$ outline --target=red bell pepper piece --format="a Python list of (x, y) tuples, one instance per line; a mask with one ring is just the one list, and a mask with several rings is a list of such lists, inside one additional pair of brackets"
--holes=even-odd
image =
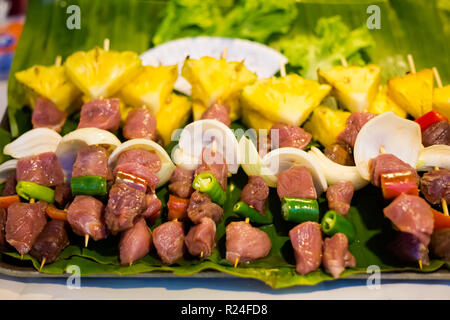
[(411, 171), (404, 171), (406, 172), (389, 173), (381, 175), (381, 186), (384, 199), (392, 199), (398, 196), (403, 193), (417, 196), (419, 193), (415, 178)]
[(12, 195), (10, 196), (4, 196), (0, 197), (0, 208), (2, 208), (6, 209), (12, 204), (16, 202), (20, 202), (20, 199), (18, 195)]
[(188, 199), (177, 197), (173, 195), (169, 195), (168, 208), (168, 216), (169, 220), (173, 220), (175, 219), (182, 220), (186, 218), (187, 218), (187, 210), (189, 203), (189, 199)]
[(434, 216), (434, 228), (435, 230), (445, 228), (450, 228), (450, 216), (445, 215), (442, 213), (434, 209), (432, 209)]
[(415, 120), (415, 122), (419, 124), (422, 132), (426, 130), (427, 128), (435, 123), (442, 121), (448, 121), (448, 119), (441, 113), (437, 111), (433, 110), (432, 110)]
[(47, 214), (51, 219), (62, 220), (67, 221), (67, 211), (65, 210), (61, 210), (57, 208), (52, 204), (49, 204), (45, 210)]

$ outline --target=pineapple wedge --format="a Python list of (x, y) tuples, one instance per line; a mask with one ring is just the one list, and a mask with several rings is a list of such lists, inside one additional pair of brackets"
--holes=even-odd
[[(224, 104), (230, 107), (230, 113), (229, 113), (231, 121), (235, 121), (241, 117), (241, 110), (239, 100), (238, 98), (234, 98), (228, 100), (224, 102)], [(193, 102), (193, 115), (194, 121), (201, 119), (202, 114), (206, 111), (207, 107), (202, 104), (199, 100), (197, 100)]]
[(414, 74), (410, 73), (402, 77), (397, 77), (389, 79), (388, 84), (388, 96), (399, 106), (415, 118), (418, 118), (424, 114), (432, 110), (433, 90), (433, 71), (430, 69), (424, 69)]
[(177, 65), (173, 65), (171, 66), (160, 66), (156, 67), (152, 66), (144, 66), (140, 74), (122, 88), (119, 94), (123, 101), (127, 104), (136, 108), (144, 106), (150, 107), (155, 115), (167, 101), (173, 89), (176, 80), (178, 76)]
[(156, 115), (157, 125), (157, 129), (164, 141), (165, 145), (168, 145), (171, 141), (171, 135), (175, 130), (183, 127), (190, 117), (192, 105), (191, 101), (185, 96), (181, 96), (176, 94), (171, 94), (170, 98), (170, 102), (162, 106), (160, 110)]
[(372, 103), (369, 107), (368, 112), (372, 113), (381, 114), (385, 112), (392, 111), (399, 116), (405, 119), (407, 115), (406, 111), (399, 107), (392, 99), (387, 96), (387, 87), (384, 87), (379, 90), (377, 95)]
[(437, 111), (438, 111), (444, 115), (449, 119), (450, 119), (450, 85), (448, 85), (441, 88), (436, 88), (434, 89), (433, 98), (433, 109)]
[(381, 78), (381, 70), (379, 66), (375, 65), (369, 65), (364, 67), (354, 66), (347, 67), (341, 66), (336, 66), (328, 70), (318, 70), (319, 81), (331, 85), (333, 89), (332, 93), (343, 107), (352, 112), (361, 112), (366, 111), (375, 98), (377, 93)]
[(350, 112), (334, 109), (329, 108), (324, 106), (319, 106), (314, 110), (310, 119), (304, 124), (304, 129), (312, 134), (314, 140), (319, 141), (323, 146), (327, 146), (335, 143), (340, 132), (344, 130), (346, 125), (347, 118), (352, 114)]
[(128, 51), (122, 52), (108, 51), (97, 47), (87, 52), (80, 51), (75, 53), (68, 57), (64, 65), (67, 74), (74, 84), (86, 95), (93, 99), (110, 97), (120, 90), (126, 83), (137, 75), (141, 67), (141, 61), (139, 57), (136, 53)]
[(259, 135), (259, 130), (263, 129), (269, 131), (274, 124), (275, 123), (267, 119), (259, 113), (253, 110), (246, 109), (242, 109), (242, 121), (248, 128), (252, 128), (256, 130)]
[(252, 110), (273, 122), (281, 122), (286, 124), (299, 126), (307, 119), (314, 108), (318, 106), (331, 89), (329, 85), (321, 85), (317, 82), (312, 80), (306, 80), (296, 74), (292, 74), (285, 77), (277, 78), (270, 78), (258, 80), (257, 82), (244, 88), (241, 95), (241, 100), (242, 108)]
[(34, 103), (37, 96), (42, 96), (52, 101), (60, 110), (69, 112), (69, 108), (75, 100), (81, 96), (81, 91), (72, 83), (69, 80), (65, 73), (64, 67), (60, 66), (43, 66), (37, 65), (27, 69), (16, 73), (15, 75), (16, 79), (26, 87), (27, 99), (31, 107), (34, 108)]
[(217, 59), (206, 56), (199, 59), (186, 59), (182, 68), (182, 75), (192, 86), (192, 95), (193, 100), (199, 100), (205, 107), (209, 107), (214, 102), (224, 103), (238, 97), (242, 88), (256, 80), (256, 75), (247, 69), (243, 62), (229, 62), (224, 59)]

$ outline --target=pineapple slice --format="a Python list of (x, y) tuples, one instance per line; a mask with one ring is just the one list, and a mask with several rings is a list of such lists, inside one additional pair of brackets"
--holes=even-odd
[(37, 96), (42, 96), (52, 101), (60, 110), (69, 112), (69, 109), (75, 100), (81, 96), (81, 91), (72, 83), (69, 80), (65, 73), (64, 67), (55, 65), (51, 66), (43, 66), (37, 65), (27, 69), (16, 73), (15, 75), (16, 79), (26, 87), (27, 99), (31, 107), (34, 108), (34, 103)]
[(256, 80), (256, 75), (247, 69), (243, 62), (229, 62), (224, 59), (217, 59), (206, 56), (199, 59), (186, 59), (182, 69), (182, 75), (192, 86), (192, 99), (201, 101), (204, 106), (208, 107), (215, 102), (224, 103), (238, 97), (242, 88)]
[(124, 86), (128, 81), (136, 76), (141, 67), (141, 61), (139, 57), (136, 53), (128, 51), (122, 52), (108, 51), (97, 47), (87, 52), (80, 51), (75, 53), (68, 57), (64, 65), (67, 74), (74, 84), (79, 87), (84, 94), (92, 98), (106, 98), (112, 96)]
[(252, 128), (256, 130), (259, 135), (259, 130), (265, 130), (269, 131), (271, 128), (275, 123), (267, 119), (259, 113), (255, 111), (247, 109), (243, 109), (242, 112), (242, 121), (248, 128)]
[[(224, 104), (230, 107), (230, 121), (234, 121), (240, 118), (242, 113), (241, 110), (239, 101), (238, 96), (237, 98), (229, 99), (228, 100), (224, 102)], [(201, 119), (202, 114), (206, 111), (207, 107), (203, 105), (199, 100), (193, 102), (193, 115), (194, 121)]]
[(331, 89), (329, 85), (321, 85), (317, 82), (312, 80), (306, 80), (296, 74), (292, 74), (285, 77), (279, 78), (270, 78), (258, 80), (255, 84), (245, 87), (241, 95), (241, 104), (244, 109), (252, 110), (273, 122), (281, 122), (286, 124), (299, 126), (307, 119), (314, 108), (318, 106)]
[(448, 85), (441, 88), (436, 88), (434, 89), (433, 98), (433, 109), (440, 112), (444, 115), (449, 119), (450, 119), (450, 85)]
[(381, 114), (385, 112), (392, 111), (399, 116), (405, 119), (407, 115), (406, 111), (399, 107), (392, 99), (387, 96), (387, 87), (384, 87), (379, 90), (377, 95), (372, 103), (369, 107), (368, 112), (372, 113)]
[(125, 103), (136, 108), (141, 107), (144, 105), (152, 109), (155, 114), (160, 110), (161, 106), (166, 103), (173, 89), (176, 80), (178, 76), (177, 65), (173, 65), (171, 66), (160, 66), (156, 67), (152, 66), (144, 66), (142, 72), (130, 82), (123, 87), (120, 92), (120, 96)]
[(424, 114), (432, 110), (433, 88), (433, 71), (430, 69), (425, 69), (414, 74), (410, 73), (402, 77), (397, 77), (389, 79), (388, 84), (388, 96), (399, 106), (415, 118), (418, 118)]
[(160, 110), (156, 115), (157, 125), (157, 129), (164, 141), (165, 145), (168, 145), (171, 141), (171, 136), (173, 132), (177, 129), (182, 128), (189, 118), (191, 113), (192, 104), (190, 100), (186, 97), (175, 94), (171, 94), (170, 98), (170, 102), (162, 106)]
[(350, 112), (334, 109), (329, 108), (324, 106), (319, 106), (314, 110), (310, 119), (304, 124), (304, 129), (312, 134), (314, 140), (319, 141), (323, 146), (327, 146), (335, 143), (340, 132), (344, 130), (346, 126), (347, 119), (351, 114)]
[(341, 66), (336, 66), (328, 70), (318, 70), (318, 76), (320, 81), (331, 85), (333, 89), (332, 93), (343, 107), (352, 112), (359, 112), (366, 111), (375, 98), (377, 93), (381, 78), (381, 70), (379, 66), (373, 65), (369, 65), (364, 67), (354, 66), (347, 67)]

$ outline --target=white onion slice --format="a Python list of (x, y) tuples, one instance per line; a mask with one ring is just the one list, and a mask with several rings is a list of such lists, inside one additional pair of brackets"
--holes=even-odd
[(115, 165), (118, 157), (120, 153), (127, 150), (134, 149), (142, 149), (147, 150), (153, 152), (158, 155), (161, 161), (161, 169), (156, 173), (159, 178), (159, 182), (156, 187), (159, 187), (165, 184), (170, 178), (172, 174), (175, 169), (175, 166), (171, 160), (165, 149), (155, 142), (147, 139), (132, 139), (123, 143), (113, 151), (108, 160), (108, 164), (112, 169)]
[(377, 116), (365, 124), (360, 131), (355, 142), (354, 151), (355, 164), (361, 176), (366, 180), (370, 180), (369, 161), (380, 154), (380, 147), (384, 147), (385, 153), (393, 154), (398, 158), (414, 167), (415, 169), (420, 151), (423, 147), (421, 141), (421, 132), (419, 124), (414, 122), (400, 117), (390, 111)]
[(239, 149), (237, 140), (231, 129), (222, 123), (216, 120), (206, 119), (208, 120), (198, 120), (186, 126), (181, 132), (178, 147), (179, 151), (174, 152), (182, 152), (182, 156), (178, 155), (173, 159), (177, 165), (184, 167), (183, 159), (193, 159), (185, 165), (192, 168), (195, 163), (199, 164), (201, 160), (203, 148), (208, 147), (222, 154), (228, 167), (228, 171), (233, 174), (237, 173), (239, 166)]
[(55, 153), (63, 169), (66, 179), (70, 179), (78, 150), (85, 146), (94, 145), (108, 146), (111, 150), (117, 148), (121, 143), (119, 139), (112, 133), (108, 131), (96, 128), (82, 128), (73, 131), (65, 135), (57, 146)]
[(341, 165), (333, 161), (328, 158), (316, 147), (312, 147), (308, 154), (314, 158), (316, 163), (320, 166), (321, 170), (325, 177), (328, 185), (333, 185), (341, 181), (350, 181), (353, 185), (355, 190), (358, 190), (366, 186), (369, 182), (361, 177), (356, 167), (357, 166), (347, 166)]
[(295, 166), (302, 166), (306, 167), (312, 176), (317, 195), (319, 195), (327, 190), (327, 182), (325, 177), (321, 170), (320, 166), (316, 163), (315, 159), (306, 152), (297, 148), (287, 148), (279, 148), (270, 152), (262, 158), (262, 166), (267, 167), (275, 177), (279, 173), (289, 169)]
[(18, 160), (14, 159), (5, 162), (0, 165), (0, 184), (5, 182), (9, 175), (16, 170)]
[(47, 152), (55, 152), (56, 149), (62, 138), (57, 132), (48, 128), (37, 128), (26, 132), (20, 136), (15, 140), (4, 147), (3, 153), (17, 159), (36, 155)]
[(240, 158), (241, 166), (248, 176), (259, 176), (263, 178), (263, 179), (269, 187), (276, 187), (277, 183), (277, 177), (266, 167), (262, 165), (262, 161), (258, 152), (253, 142), (249, 138), (242, 136), (239, 142)]
[(440, 169), (450, 169), (450, 146), (446, 145), (432, 145), (421, 150), (419, 155), (419, 159), (417, 163), (417, 171), (427, 171), (434, 170), (435, 167), (438, 167)]

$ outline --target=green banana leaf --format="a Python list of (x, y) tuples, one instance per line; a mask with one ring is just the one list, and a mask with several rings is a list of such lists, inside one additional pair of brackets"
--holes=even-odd
[[(54, 63), (56, 56), (61, 55), (63, 60), (76, 50), (86, 50), (103, 43), (104, 38), (110, 38), (112, 50), (131, 50), (142, 53), (152, 46), (156, 35), (164, 19), (168, 1), (140, 0), (73, 0), (65, 2), (42, 0), (29, 1), (26, 23), (14, 57), (8, 88), (8, 113), (11, 136), (0, 132), (0, 138), (2, 145), (31, 127), (30, 112), (25, 106), (24, 91), (15, 79), (14, 73), (37, 64), (49, 65)], [(404, 73), (408, 68), (405, 57), (407, 53), (413, 54), (417, 69), (435, 66), (439, 69), (443, 83), (450, 81), (450, 44), (442, 39), (450, 39), (450, 0), (377, 0), (322, 1), (300, 1), (295, 4), (297, 15), (291, 22), (290, 30), (283, 29), (286, 35), (312, 34), (319, 18), (340, 15), (343, 21), (352, 29), (365, 24), (368, 17), (366, 10), (369, 5), (376, 4), (381, 8), (381, 29), (369, 31), (376, 45), (367, 51), (369, 61), (382, 65), (384, 79)], [(201, 261), (188, 255), (176, 264), (169, 266), (162, 265), (154, 251), (131, 266), (121, 266), (118, 257), (118, 236), (90, 243), (88, 248), (84, 248), (83, 239), (72, 235), (71, 245), (63, 251), (59, 260), (43, 267), (42, 273), (63, 274), (71, 264), (79, 266), (83, 275), (103, 273), (126, 275), (155, 271), (165, 271), (186, 276), (204, 270), (215, 270), (242, 277), (260, 279), (272, 287), (279, 288), (297, 285), (310, 285), (334, 279), (321, 269), (304, 276), (295, 273), (295, 260), (287, 232), (294, 226), (281, 218), (279, 198), (271, 191), (269, 207), (274, 217), (273, 225), (259, 227), (271, 237), (273, 247), (268, 257), (235, 268), (225, 260), (225, 226), (231, 221), (240, 219), (231, 210), (248, 178), (241, 171), (230, 179), (227, 201), (224, 210), (224, 219), (217, 226), (218, 246), (211, 256)], [(357, 273), (366, 273), (367, 266), (378, 265), (383, 272), (400, 271), (433, 272), (445, 264), (439, 260), (433, 260), (421, 270), (416, 265), (406, 265), (392, 258), (384, 249), (392, 231), (389, 221), (383, 217), (382, 209), (385, 205), (378, 189), (370, 186), (355, 193), (349, 216), (357, 231), (357, 240), (349, 246), (357, 261), (357, 268), (349, 268), (340, 277), (344, 277)], [(62, 3), (79, 5), (81, 12), (81, 29), (71, 31), (66, 27), (67, 9)], [(8, 252), (1, 257), (17, 264), (30, 263), (39, 270), (39, 262), (27, 255), (20, 262), (18, 253)], [(271, 42), (283, 35), (261, 33), (264, 37), (256, 38), (249, 32), (240, 36)], [(239, 14), (232, 10), (234, 2), (230, 0), (221, 8), (221, 12), (233, 12), (233, 19), (239, 19)], [(168, 189), (164, 187), (158, 191), (158, 197), (167, 201)], [(64, 128), (64, 132), (72, 131), (77, 121), (72, 121)], [(322, 214), (328, 209), (324, 198), (320, 200)], [(153, 228), (161, 223), (167, 214), (164, 208), (162, 216)], [(196, 34), (208, 34), (208, 30), (195, 29)], [(254, 26), (260, 16), (255, 14)], [(183, 31), (180, 35), (191, 35)]]

